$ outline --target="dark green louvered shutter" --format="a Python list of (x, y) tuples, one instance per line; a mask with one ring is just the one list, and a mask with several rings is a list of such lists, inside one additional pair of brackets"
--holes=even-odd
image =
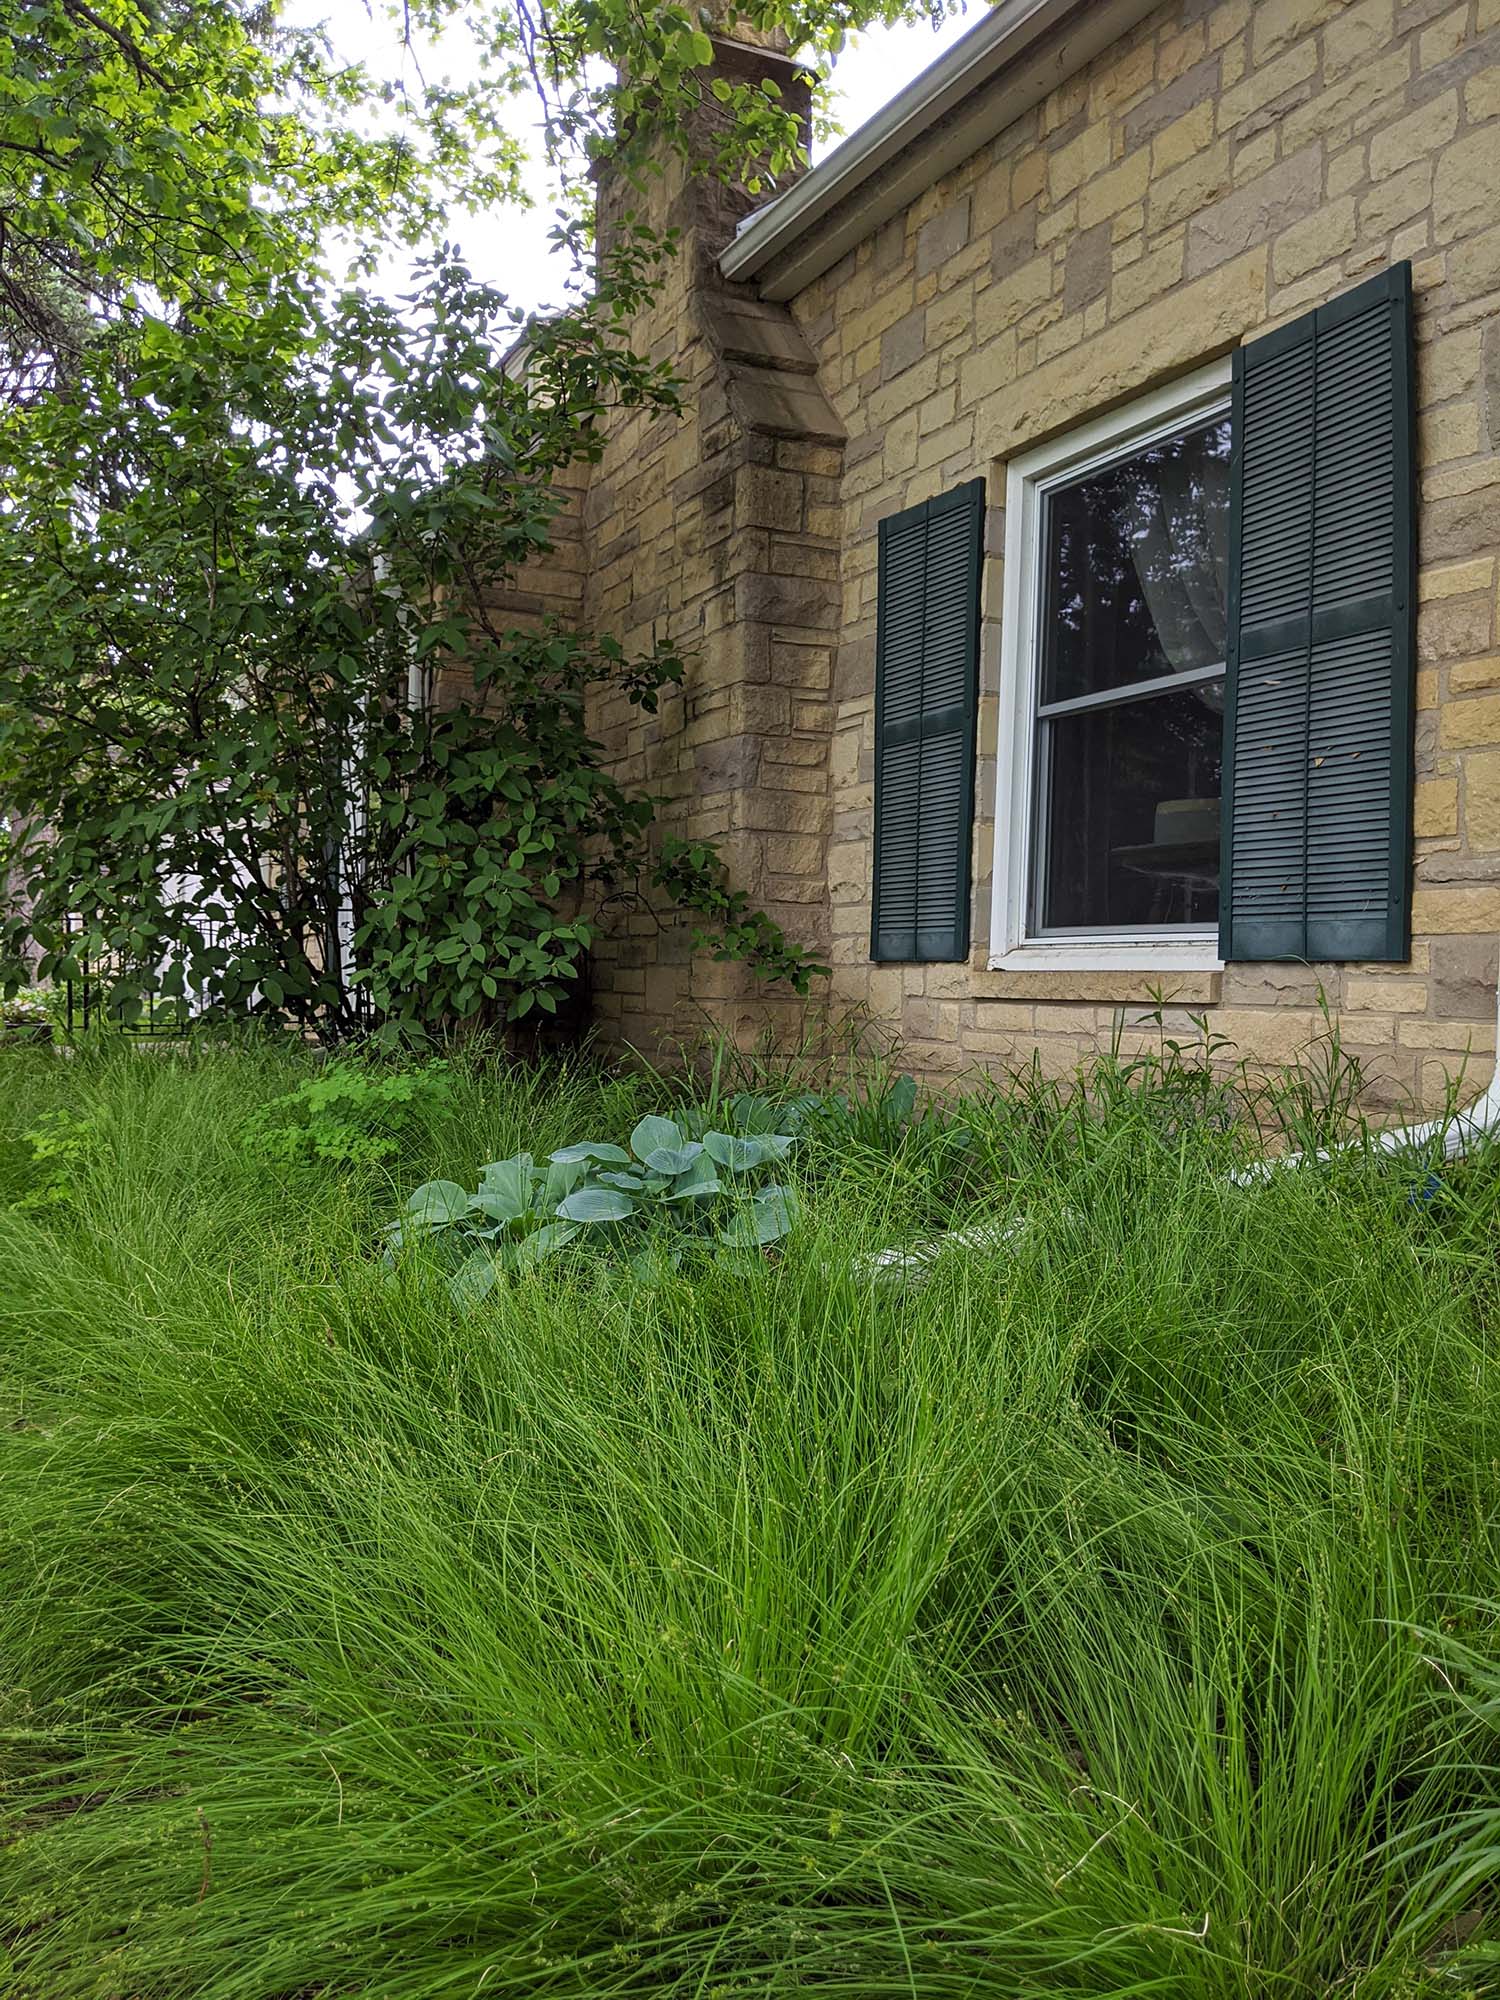
[(1221, 948), (1224, 959), (1403, 960), (1409, 955), (1414, 623), (1413, 440), (1410, 265), (1403, 264), (1237, 352), (1234, 371), (1234, 504), (1230, 586)]
[(985, 483), (980, 479), (880, 522), (876, 698), (875, 845), (871, 955), (879, 962), (962, 961), (968, 954), (980, 588)]

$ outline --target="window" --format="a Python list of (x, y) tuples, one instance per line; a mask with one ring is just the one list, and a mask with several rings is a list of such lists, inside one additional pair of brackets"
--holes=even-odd
[[(1415, 565), (1411, 270), (1402, 263), (1244, 345), (1232, 357), (1021, 457), (1008, 468), (991, 967), (1169, 972), (1235, 961), (1400, 962), (1409, 957), (1412, 838)], [(976, 478), (879, 524), (872, 957), (892, 963), (964, 959), (969, 948), (973, 772), (983, 565), (984, 483)]]
[(997, 833), (995, 959), (1004, 964), (1173, 967), (1217, 962), (1220, 826), (1230, 547), (1231, 415), (1227, 363), (1028, 455), (1009, 470), (1006, 604), (1003, 641), (1000, 812)]

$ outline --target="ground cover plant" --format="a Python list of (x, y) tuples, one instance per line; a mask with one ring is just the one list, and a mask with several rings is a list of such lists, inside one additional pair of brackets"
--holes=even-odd
[[(565, 1254), (462, 1308), (421, 1258), (383, 1267), (380, 1231), (418, 1185), (686, 1111), (695, 1092), (596, 1068), (502, 1069), (459, 1055), (377, 1158), (269, 1157), (243, 1140), (262, 1110), (318, 1073), (303, 1051), (267, 1046), (5, 1051), (0, 1126), (0, 1990), (33, 2000), (439, 2000), (439, 1996), (1115, 1996), (1452, 1996), (1500, 1990), (1495, 1880), (1500, 1849), (1500, 1378), (1494, 1349), (1498, 1164), (1340, 1163), (1237, 1189), (1221, 1171), (1242, 1143), (1207, 1089), (1195, 1120), (1180, 1065), (1099, 1065), (1088, 1095), (1027, 1078), (955, 1112), (964, 1168), (917, 1136), (857, 1148), (803, 1131), (775, 1172), (803, 1192), (801, 1218), (766, 1257), (626, 1288)], [(1006, 1244), (936, 1260), (919, 1286), (859, 1279), (853, 1253), (931, 1230), (941, 1187), (954, 1225), (1027, 1219)], [(719, 1091), (777, 1097), (781, 1078), (733, 1078)]]
[(789, 1134), (715, 1130), (702, 1117), (647, 1114), (634, 1125), (627, 1147), (608, 1140), (580, 1140), (552, 1150), (541, 1165), (529, 1151), (483, 1166), (476, 1192), (446, 1178), (423, 1183), (384, 1233), (388, 1268), (410, 1253), (436, 1252), (451, 1269), (450, 1294), (465, 1305), (484, 1299), (506, 1273), (524, 1272), (567, 1251), (618, 1267), (637, 1285), (648, 1284), (707, 1257), (756, 1271), (762, 1251), (784, 1238), (799, 1217), (800, 1201), (793, 1187), (769, 1178), (765, 1170), (784, 1160), (795, 1143)]

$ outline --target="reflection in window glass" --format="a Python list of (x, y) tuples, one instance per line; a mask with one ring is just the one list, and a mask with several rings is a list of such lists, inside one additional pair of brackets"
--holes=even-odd
[(1230, 424), (1227, 417), (1192, 428), (1047, 496), (1042, 702), (1070, 699), (1127, 683), (1223, 663), (1225, 655), (1227, 596)]
[[(1230, 419), (1203, 420), (1045, 495), (1043, 518), (1036, 826), (1039, 835), (1033, 923), (1048, 932), (1204, 928), (1217, 921), (1224, 658), (1226, 652)], [(1146, 694), (1133, 691), (1145, 682), (1167, 682)]]

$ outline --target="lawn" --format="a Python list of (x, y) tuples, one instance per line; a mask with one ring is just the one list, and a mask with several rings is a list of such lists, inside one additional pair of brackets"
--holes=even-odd
[[(262, 1108), (312, 1072), (301, 1052), (0, 1051), (0, 1994), (22, 2000), (447, 2000), (447, 1996), (859, 1996), (1433, 1996), (1500, 1991), (1500, 1386), (1495, 1315), (1500, 1159), (1445, 1171), (1352, 1159), (1240, 1188), (1223, 1171), (1245, 1142), (1181, 1066), (1094, 1075), (1091, 1101), (1035, 1083), (973, 1099), (951, 1139), (931, 1122), (810, 1129), (787, 1159), (801, 1220), (772, 1250), (636, 1278), (573, 1247), (463, 1308), (422, 1244), (383, 1266), (380, 1235), (419, 1182), (584, 1139), (618, 1140), (675, 1099), (661, 1080), (456, 1063), (442, 1094), (413, 1100), (394, 1150), (374, 1162), (266, 1146)], [(871, 1282), (852, 1254), (977, 1221), (1017, 1221), (1005, 1242), (940, 1259), (921, 1286)]]

